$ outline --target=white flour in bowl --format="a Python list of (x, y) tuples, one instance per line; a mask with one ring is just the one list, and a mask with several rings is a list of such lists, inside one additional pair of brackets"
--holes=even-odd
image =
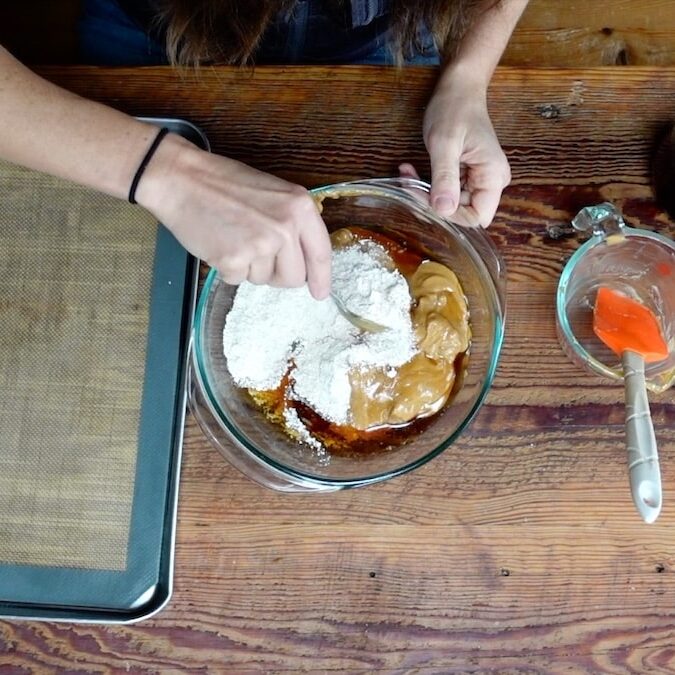
[(332, 300), (316, 301), (305, 287), (297, 289), (281, 289), (244, 282), (239, 286), (231, 309), (227, 316), (223, 336), (224, 350), (229, 371), (237, 385), (258, 390), (272, 390), (279, 387), (284, 376), (290, 370), (290, 396), (305, 403), (326, 420), (339, 424), (350, 424), (350, 395), (349, 371), (354, 368), (384, 366), (397, 367), (410, 360), (417, 351), (410, 314), (411, 300), (407, 282), (397, 269), (389, 269), (382, 262), (388, 259), (384, 248), (371, 240), (335, 250), (332, 257), (333, 268), (332, 289), (351, 311), (388, 327), (385, 331), (378, 333), (361, 332), (340, 315)]

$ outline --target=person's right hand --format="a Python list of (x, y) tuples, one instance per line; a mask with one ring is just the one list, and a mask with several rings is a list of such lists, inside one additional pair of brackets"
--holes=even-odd
[(137, 201), (152, 212), (190, 252), (217, 269), (225, 282), (235, 284), (247, 280), (253, 283), (287, 287), (298, 287), (307, 284), (314, 298), (323, 299), (329, 294), (331, 274), (331, 246), (328, 234), (316, 204), (306, 189), (250, 167), (237, 161), (202, 151), (176, 135), (169, 134), (161, 143), (141, 178), (136, 194)]

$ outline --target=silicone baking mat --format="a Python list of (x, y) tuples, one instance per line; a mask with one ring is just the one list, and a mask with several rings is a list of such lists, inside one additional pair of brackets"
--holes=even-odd
[(118, 613), (131, 619), (137, 608), (169, 599), (175, 498), (184, 408), (184, 378), (186, 347), (192, 316), (197, 264), (147, 211), (70, 183), (0, 162), (0, 615), (79, 619)]
[(155, 245), (155, 219), (144, 210), (130, 208), (123, 202), (32, 172), (0, 163), (0, 194), (13, 196), (2, 200), (0, 223), (0, 562), (120, 570), (126, 567), (149, 312), (150, 288)]

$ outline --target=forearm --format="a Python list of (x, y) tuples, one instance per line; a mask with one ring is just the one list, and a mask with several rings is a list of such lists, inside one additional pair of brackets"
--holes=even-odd
[(459, 77), (472, 82), (477, 86), (486, 89), (516, 25), (527, 5), (529, 0), (500, 0), (496, 2), (487, 0), (487, 8), (465, 35), (453, 59), (444, 64), (439, 83), (442, 87), (444, 82)]
[(122, 113), (72, 94), (42, 79), (23, 66), (0, 46), (0, 157), (21, 165), (71, 180), (124, 199), (135, 171), (156, 131), (151, 125), (140, 122)]
[[(203, 151), (175, 134), (170, 134), (160, 145), (143, 173), (136, 194), (137, 202), (152, 212), (191, 253), (217, 268), (227, 283), (239, 283), (247, 278), (250, 282), (295, 287), (307, 284), (311, 293), (320, 300), (329, 294), (331, 275), (331, 249), (329, 236), (314, 201), (305, 189), (227, 158)], [(132, 179), (157, 132), (156, 128), (102, 105), (77, 97), (37, 77), (0, 48), (0, 158), (71, 180), (121, 198), (126, 198)]]

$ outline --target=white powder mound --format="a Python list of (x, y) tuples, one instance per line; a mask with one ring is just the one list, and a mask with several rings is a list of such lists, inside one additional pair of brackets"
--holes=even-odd
[(332, 300), (316, 301), (306, 288), (282, 289), (243, 283), (239, 286), (225, 325), (223, 339), (228, 368), (237, 385), (260, 390), (276, 389), (292, 362), (292, 397), (305, 403), (325, 419), (340, 424), (348, 424), (350, 396), (349, 371), (355, 367), (399, 366), (411, 359), (417, 351), (410, 314), (411, 299), (406, 279), (396, 270), (389, 270), (381, 263), (388, 255), (378, 243), (366, 242), (333, 251), (332, 289), (353, 312), (386, 326), (388, 330), (378, 333), (362, 332), (341, 316)]

